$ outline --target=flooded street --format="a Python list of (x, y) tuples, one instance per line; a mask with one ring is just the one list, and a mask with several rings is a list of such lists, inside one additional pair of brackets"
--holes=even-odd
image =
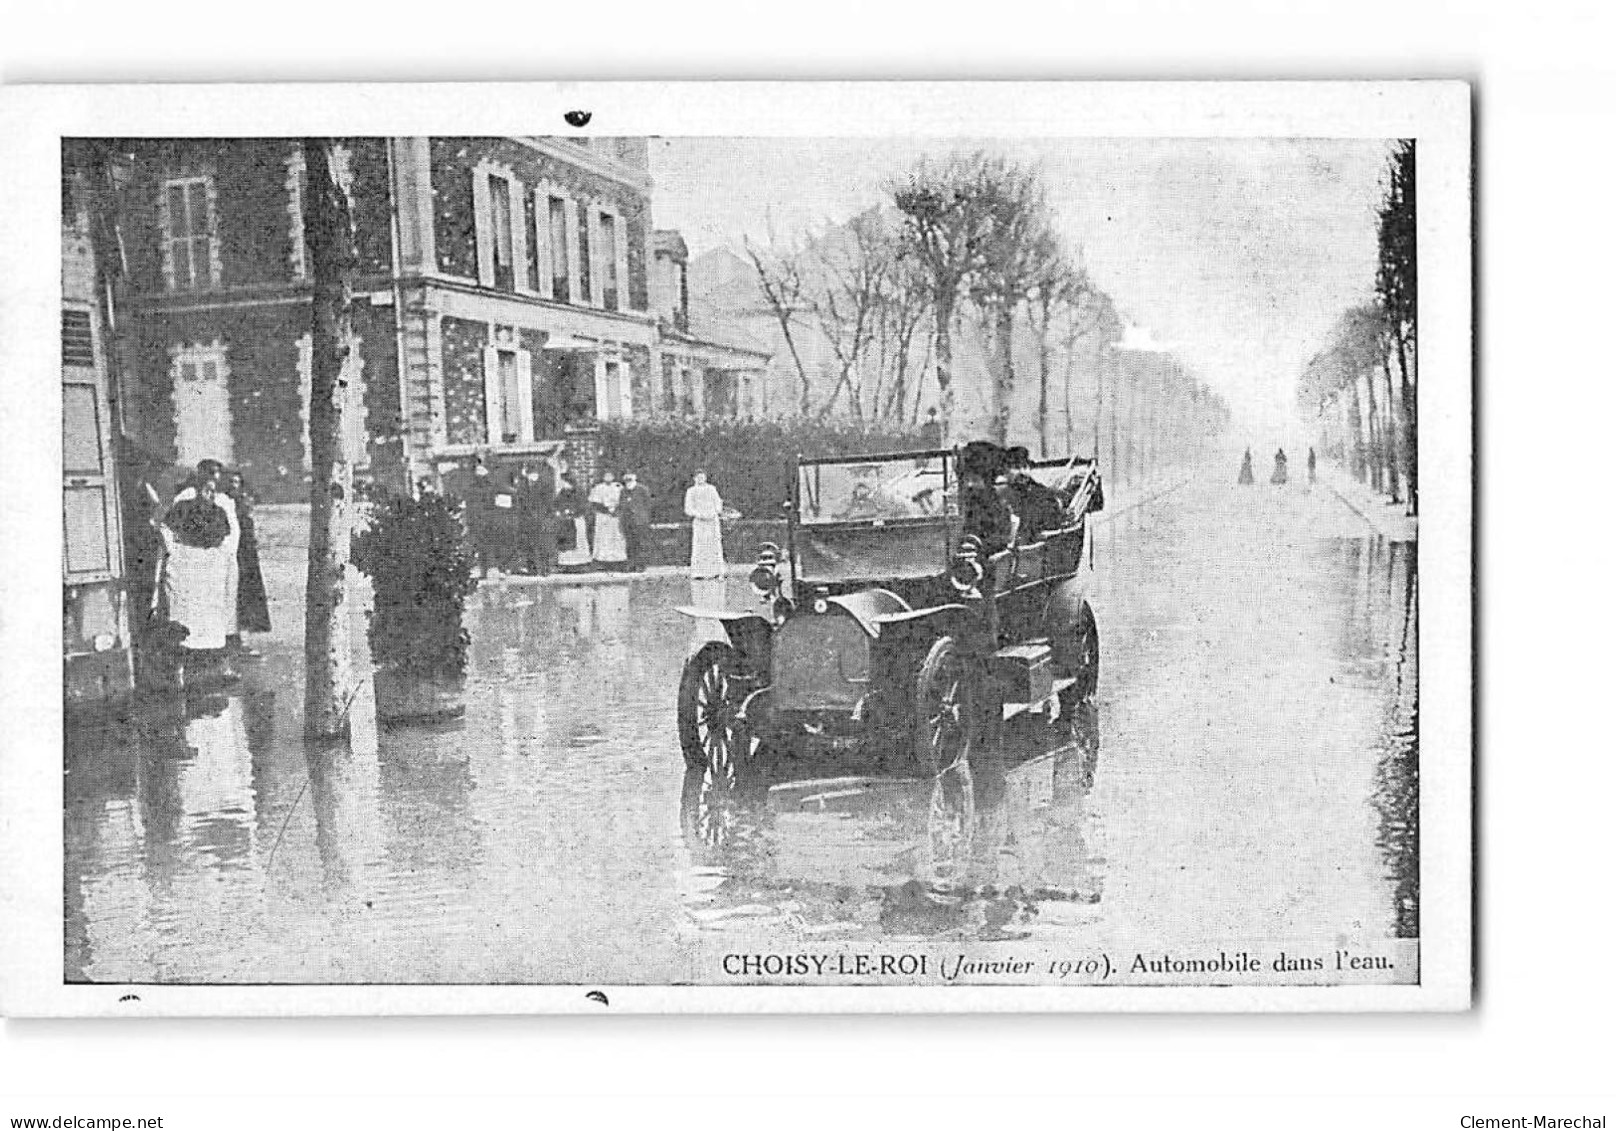
[(710, 584), (669, 576), (586, 585), (486, 583), (473, 600), (471, 679), (466, 719), (444, 726), (379, 732), (365, 704), (356, 707), (352, 748), (310, 750), (302, 740), (298, 629), (276, 638), (231, 696), (151, 708), (128, 722), (69, 730), (66, 764), (65, 976), (70, 982), (390, 982), (680, 983), (726, 981), (722, 956), (825, 946), (913, 950), (946, 941), (954, 951), (1022, 939), (1071, 954), (1114, 945), (1178, 946), (1238, 939), (1378, 940), (1419, 936), (1414, 543), (1386, 542), (1324, 486), (1236, 487), (1233, 477), (1189, 484), (1100, 524), (1095, 542), (1102, 669), (1094, 711), (1059, 723), (1025, 716), (1006, 726), (1000, 750), (936, 781), (869, 780), (847, 759), (775, 766), (772, 777), (736, 790), (684, 772), (675, 736), (675, 693), (683, 660), (712, 629), (674, 613), (677, 604), (751, 604), (744, 576)]

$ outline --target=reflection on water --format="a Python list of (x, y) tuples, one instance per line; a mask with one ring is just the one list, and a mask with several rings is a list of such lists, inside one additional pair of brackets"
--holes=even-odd
[(1319, 498), (1275, 492), (1184, 499), (1099, 529), (1096, 606), (1107, 647), (1097, 708), (1060, 728), (1032, 715), (1008, 723), (1000, 749), (934, 781), (875, 779), (859, 761), (764, 759), (761, 773), (734, 784), (685, 775), (675, 739), (674, 696), (684, 658), (721, 628), (676, 615), (676, 605), (755, 607), (744, 578), (698, 583), (677, 576), (577, 586), (486, 585), (474, 597), (465, 719), (377, 733), (367, 697), (355, 701), (352, 741), (332, 748), (303, 742), (298, 641), (276, 641), (231, 696), (155, 703), (128, 720), (69, 729), (65, 754), (64, 972), (69, 981), (254, 982), (667, 982), (717, 980), (713, 951), (813, 939), (998, 940), (1024, 938), (1077, 947), (1120, 937), (1174, 941), (1252, 935), (1418, 934), (1418, 727), (1415, 547), (1366, 539)]
[(692, 863), (682, 893), (690, 926), (703, 932), (778, 930), (815, 935), (957, 937), (988, 941), (1027, 937), (1039, 924), (1070, 921), (1100, 900), (1102, 886), (1084, 839), (1084, 800), (1093, 781), (1099, 743), (1098, 715), (1087, 708), (1076, 719), (1054, 724), (1040, 715), (1022, 715), (1006, 724), (998, 750), (985, 751), (932, 780), (896, 780), (854, 776), (828, 777), (824, 761), (763, 760), (755, 775), (738, 782), (699, 771), (687, 772), (680, 807), (681, 825)]
[(1377, 764), (1372, 802), (1379, 814), (1378, 842), (1394, 884), (1393, 899), (1396, 937), (1419, 938), (1419, 806), (1418, 595), (1417, 547), (1410, 543), (1386, 543), (1376, 540), (1369, 552), (1372, 573), (1384, 577), (1382, 608), (1389, 610), (1392, 650), (1389, 660), (1392, 678), (1381, 683), (1389, 684), (1383, 747)]

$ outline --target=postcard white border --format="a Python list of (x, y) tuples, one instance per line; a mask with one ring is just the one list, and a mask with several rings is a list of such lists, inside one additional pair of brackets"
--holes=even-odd
[[(13, 1016), (598, 1013), (583, 991), (604, 988), (615, 1012), (1156, 1012), (1456, 1010), (1470, 1005), (1472, 975), (1472, 351), (1471, 96), (1467, 83), (1447, 82), (763, 83), (120, 85), (0, 88), (0, 147), (9, 168), (0, 185), (0, 374), (47, 374), (31, 381), (0, 380), (0, 471), (9, 490), (0, 500), (0, 536), (7, 551), (0, 591), (0, 862), (0, 1011)], [(1421, 985), (1381, 987), (757, 987), (397, 986), (196, 987), (63, 985), (61, 703), (59, 543), (59, 523), (60, 409), (57, 364), (60, 255), (58, 161), (63, 136), (443, 135), (560, 133), (562, 112), (591, 110), (591, 134), (719, 136), (1201, 137), (1417, 138), (1418, 142), (1421, 371), (1419, 385), (1421, 652)]]

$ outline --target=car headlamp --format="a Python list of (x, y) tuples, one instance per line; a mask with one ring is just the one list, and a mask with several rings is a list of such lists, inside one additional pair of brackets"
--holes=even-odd
[(777, 543), (765, 542), (759, 546), (757, 563), (748, 576), (753, 588), (765, 599), (776, 593), (780, 586), (778, 567), (780, 560), (780, 551)]
[(760, 563), (753, 568), (749, 575), (749, 582), (762, 598), (767, 598), (773, 594), (778, 586), (779, 578), (773, 566)]
[(976, 591), (984, 577), (984, 571), (980, 563), (973, 557), (960, 556), (953, 559), (949, 567), (949, 578), (953, 587), (963, 594), (970, 594)]

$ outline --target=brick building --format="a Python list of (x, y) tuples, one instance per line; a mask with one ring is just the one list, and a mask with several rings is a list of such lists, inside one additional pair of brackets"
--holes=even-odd
[[(639, 138), (345, 138), (338, 157), (351, 186), (359, 258), (354, 315), (360, 365), (350, 410), (349, 454), (361, 476), (389, 484), (456, 475), (479, 453), (514, 461), (570, 442), (577, 460), (590, 465), (590, 427), (599, 421), (664, 413), (719, 415), (744, 412), (745, 391), (769, 363), (769, 350), (689, 304), (678, 234), (653, 231), (647, 144)], [(303, 152), (297, 139), (140, 140), (117, 143), (111, 200), (124, 262), (124, 427), (182, 467), (208, 456), (242, 468), (262, 499), (298, 502), (307, 496), (310, 284), (302, 231)]]

